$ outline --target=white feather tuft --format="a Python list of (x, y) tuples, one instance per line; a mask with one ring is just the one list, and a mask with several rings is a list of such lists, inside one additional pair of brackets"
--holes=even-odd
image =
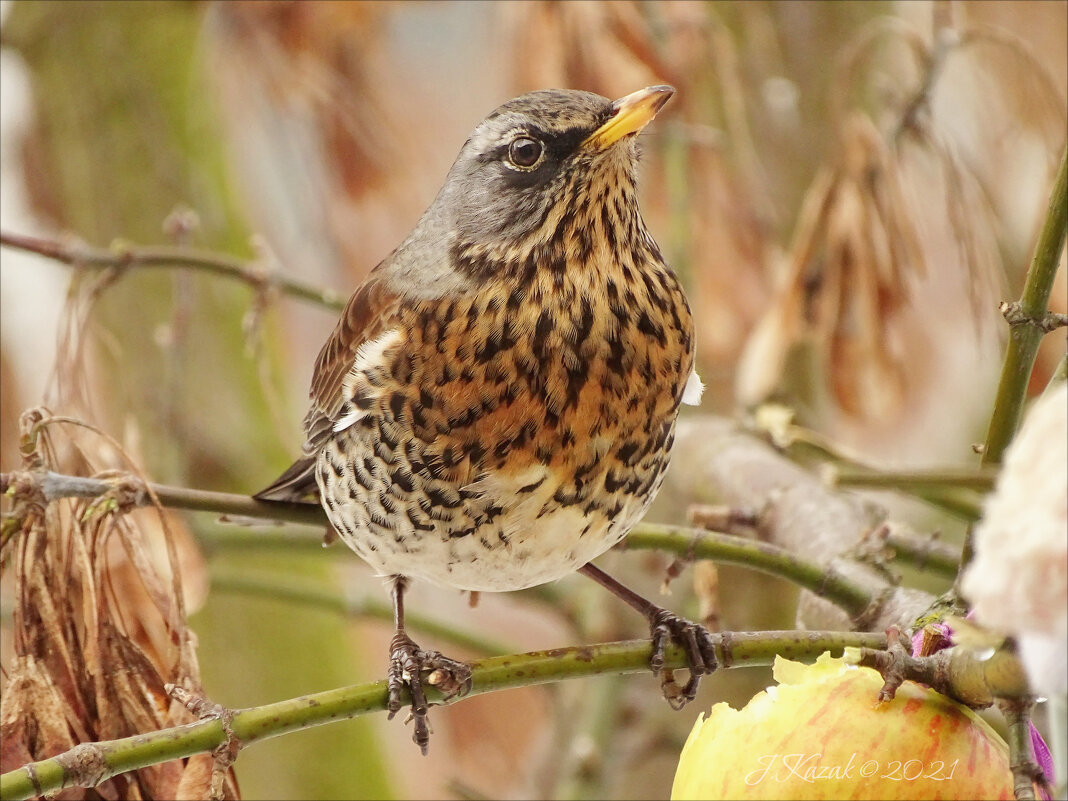
[(689, 405), (696, 406), (700, 404), (705, 387), (694, 369), (689, 376), (683, 392), (682, 403)]
[(344, 413), (335, 423), (333, 427), (334, 432), (339, 432), (348, 428), (366, 416), (367, 412), (355, 406), (350, 400), (356, 395), (356, 386), (368, 372), (384, 367), (386, 359), (386, 351), (398, 343), (402, 338), (402, 332), (398, 329), (391, 329), (372, 340), (362, 343), (357, 350), (352, 368), (345, 377), (343, 383), (343, 391), (345, 400), (343, 408)]

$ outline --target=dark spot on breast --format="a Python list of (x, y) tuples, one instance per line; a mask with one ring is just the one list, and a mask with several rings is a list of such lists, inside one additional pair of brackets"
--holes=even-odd
[(398, 352), (392, 362), (390, 372), (395, 381), (402, 384), (406, 384), (410, 382), (414, 369), (414, 359), (412, 355)]
[(638, 330), (647, 335), (655, 338), (661, 347), (666, 347), (666, 338), (662, 326), (652, 320), (647, 311), (643, 310), (639, 316), (637, 323)]
[(420, 430), (426, 427), (427, 421), (424, 412), (420, 406), (412, 406), (410, 409), (413, 428)]
[(567, 369), (567, 374), (568, 378), (566, 392), (564, 408), (577, 406), (579, 396), (586, 383), (588, 374), (588, 365), (581, 361), (576, 367)]
[(517, 494), (525, 494), (533, 491), (543, 484), (545, 480), (545, 475), (543, 477), (532, 483), (522, 486), (517, 490)]
[[(392, 452), (397, 449), (399, 442), (399, 430), (397, 426), (388, 423), (384, 423), (377, 426), (378, 440), (375, 444), (376, 453), (382, 458), (386, 460), (391, 464), (394, 460)], [(384, 445), (389, 455), (383, 455), (379, 447), (380, 445)]]
[(606, 203), (601, 205), (600, 212), (602, 228), (604, 234), (608, 241), (610, 251), (614, 253), (618, 250), (618, 243), (616, 235), (616, 225), (610, 211), (610, 205)]
[(412, 474), (406, 470), (397, 469), (391, 476), (392, 484), (404, 491), (409, 493), (414, 491), (414, 478)]
[(519, 386), (510, 383), (505, 386), (500, 395), (500, 403), (505, 406), (507, 406), (514, 402), (519, 393)]
[(390, 395), (389, 406), (394, 418), (399, 421), (401, 419), (406, 400), (403, 394), (399, 392), (395, 392)]
[(532, 440), (537, 432), (537, 423), (533, 420), (528, 420), (521, 429), (520, 434), (525, 441)]
[(594, 456), (589, 463), (580, 465), (576, 467), (574, 473), (576, 480), (582, 480), (598, 465), (598, 461)]
[(498, 442), (494, 449), (494, 454), (497, 458), (502, 459), (506, 457), (512, 448), (513, 442), (513, 438), (505, 438)]
[(578, 252), (577, 257), (581, 263), (586, 263), (590, 261), (593, 253), (593, 235), (589, 226), (579, 224), (576, 228), (576, 236), (578, 244)]
[(473, 465), (477, 466), (481, 464), (482, 460), (486, 453), (486, 448), (479, 442), (473, 441), (466, 444), (465, 448), (468, 458)]
[(575, 504), (576, 498), (576, 493), (574, 488), (569, 488), (561, 487), (553, 494), (553, 501), (554, 501), (562, 506), (570, 506)]
[(421, 531), (434, 531), (434, 526), (431, 520), (418, 512), (415, 507), (408, 507), (407, 514), (409, 520), (415, 529)]
[(479, 363), (484, 364), (489, 361), (500, 352), (500, 348), (499, 331), (489, 336), (475, 351), (475, 358)]
[(445, 486), (438, 486), (430, 485), (425, 490), (426, 495), (432, 505), (442, 508), (450, 509), (457, 508), (462, 505), (462, 500), (459, 494), (455, 489)]
[(535, 329), (532, 345), (533, 353), (545, 359), (545, 346), (548, 335), (552, 328), (552, 316), (551, 312), (547, 310), (543, 310), (539, 316)]
[(500, 333), (500, 350), (508, 350), (515, 346), (517, 342), (517, 338), (511, 321), (505, 318)]
[(609, 351), (609, 355), (606, 361), (606, 366), (612, 374), (622, 375), (624, 371), (624, 357), (625, 347), (622, 341), (617, 334), (612, 336), (608, 341)]
[(617, 458), (627, 466), (631, 466), (631, 460), (638, 448), (637, 442), (629, 441), (617, 450)]
[(436, 480), (444, 478), (445, 468), (441, 463), (440, 457), (432, 454), (425, 461), (425, 474)]
[(605, 475), (604, 484), (604, 488), (607, 493), (614, 493), (625, 484), (627, 479), (624, 477), (617, 477), (614, 471), (610, 471)]
[(663, 450), (666, 442), (672, 430), (672, 422), (666, 422), (661, 425), (653, 446), (653, 449), (658, 451)]
[(451, 416), (448, 419), (449, 428), (453, 429), (468, 428), (477, 418), (481, 407), (469, 407), (461, 412)]
[(455, 466), (458, 462), (460, 458), (453, 445), (448, 445), (443, 451), (441, 455), (441, 463), (447, 468)]

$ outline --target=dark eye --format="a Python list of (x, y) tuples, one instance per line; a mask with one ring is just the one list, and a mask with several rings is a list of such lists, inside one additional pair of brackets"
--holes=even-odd
[(508, 157), (512, 164), (521, 168), (529, 168), (534, 166), (541, 157), (543, 149), (542, 144), (538, 141), (529, 137), (521, 136), (512, 141), (509, 147)]

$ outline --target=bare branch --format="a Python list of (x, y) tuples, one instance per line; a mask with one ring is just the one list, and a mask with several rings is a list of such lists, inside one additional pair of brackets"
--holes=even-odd
[(147, 268), (193, 269), (241, 281), (258, 291), (273, 287), (285, 294), (337, 311), (343, 309), (346, 298), (338, 292), (314, 286), (263, 268), (255, 262), (247, 262), (228, 255), (181, 246), (139, 246), (123, 243), (108, 249), (96, 248), (82, 244), (71, 244), (9, 232), (0, 232), (0, 245), (27, 252), (34, 253), (75, 268), (90, 270)]

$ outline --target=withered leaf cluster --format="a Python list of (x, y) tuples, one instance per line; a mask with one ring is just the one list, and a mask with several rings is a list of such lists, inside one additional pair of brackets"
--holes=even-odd
[[(14, 590), (13, 635), (14, 656), (7, 664), (0, 716), (0, 765), (5, 772), (31, 762), (59, 755), (79, 744), (122, 738), (194, 721), (194, 716), (166, 693), (165, 684), (170, 682), (195, 694), (201, 691), (194, 636), (186, 624), (181, 567), (195, 568), (193, 551), (177, 537), (160, 509), (131, 512), (133, 484), (117, 480), (114, 491), (100, 498), (48, 500), (35, 478), (45, 471), (67, 470), (90, 476), (102, 448), (82, 447), (76, 437), (87, 429), (38, 409), (25, 413), (21, 421), (24, 471), (11, 474), (12, 510), (5, 523), (2, 557), (5, 580), (11, 578)], [(211, 755), (201, 754), (119, 775), (94, 786), (68, 788), (55, 796), (61, 799), (238, 798), (233, 772), (214, 769)], [(93, 785), (97, 777), (88, 774), (74, 777), (79, 784)]]

